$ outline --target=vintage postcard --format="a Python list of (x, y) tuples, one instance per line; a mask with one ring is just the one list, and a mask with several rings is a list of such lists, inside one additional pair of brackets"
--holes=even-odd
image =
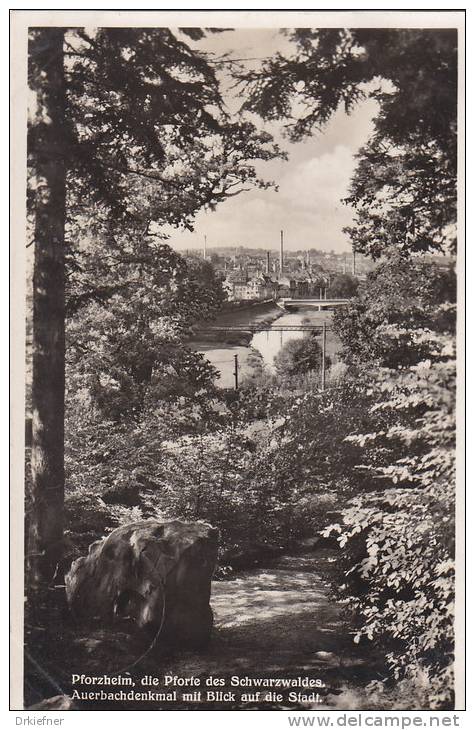
[(11, 12), (12, 218), (12, 623), (11, 708), (18, 710), (440, 711), (464, 709), (463, 354), (464, 312), (464, 11), (193, 12), (15, 10)]

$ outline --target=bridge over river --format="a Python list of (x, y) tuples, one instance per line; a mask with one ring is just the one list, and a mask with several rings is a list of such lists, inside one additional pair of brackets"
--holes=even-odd
[(271, 323), (248, 323), (241, 325), (209, 325), (195, 330), (195, 334), (200, 334), (217, 332), (226, 333), (234, 332), (243, 333), (249, 333), (253, 334), (259, 332), (271, 331), (274, 332), (315, 332), (332, 331), (332, 328), (325, 323), (321, 324), (304, 324), (298, 325), (286, 324), (282, 325)]
[(347, 304), (349, 300), (346, 298), (334, 298), (330, 299), (312, 298), (282, 298), (276, 301), (276, 305), (285, 310), (303, 308), (314, 308), (319, 311), (326, 309), (343, 306)]

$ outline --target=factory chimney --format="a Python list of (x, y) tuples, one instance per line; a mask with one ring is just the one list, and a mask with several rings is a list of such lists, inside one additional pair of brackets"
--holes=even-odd
[(270, 253), (268, 250), (266, 253), (266, 274), (269, 275), (270, 273)]
[(204, 260), (206, 260), (207, 256), (207, 237), (205, 234), (204, 238), (203, 255)]
[(280, 233), (280, 270), (281, 276), (283, 276), (284, 268), (284, 251), (283, 234), (283, 230), (281, 230)]

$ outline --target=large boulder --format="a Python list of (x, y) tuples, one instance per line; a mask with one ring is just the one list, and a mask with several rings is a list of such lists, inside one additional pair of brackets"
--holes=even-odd
[(123, 630), (125, 624), (131, 632), (145, 632), (152, 637), (159, 634), (158, 644), (198, 648), (206, 643), (210, 635), (213, 619), (209, 603), (212, 577), (217, 559), (218, 533), (215, 528), (201, 522), (187, 523), (176, 520), (168, 522), (150, 520), (130, 524), (117, 528), (105, 538), (90, 545), (88, 555), (73, 562), (66, 579), (66, 594), (71, 611), (78, 620)]

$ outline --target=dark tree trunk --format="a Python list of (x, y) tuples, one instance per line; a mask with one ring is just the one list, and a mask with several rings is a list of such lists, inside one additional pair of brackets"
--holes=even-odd
[(30, 129), (28, 153), (36, 178), (34, 207), (35, 225), (35, 245), (33, 291), (32, 439), (31, 467), (32, 471), (31, 499), (28, 508), (28, 534), (27, 557), (29, 587), (34, 589), (46, 586), (54, 576), (62, 557), (64, 497), (64, 420), (65, 348), (64, 241), (66, 170), (65, 157), (65, 92), (63, 48), (64, 30), (56, 27), (32, 30), (29, 49), (30, 65), (30, 86), (36, 96), (36, 107)]

